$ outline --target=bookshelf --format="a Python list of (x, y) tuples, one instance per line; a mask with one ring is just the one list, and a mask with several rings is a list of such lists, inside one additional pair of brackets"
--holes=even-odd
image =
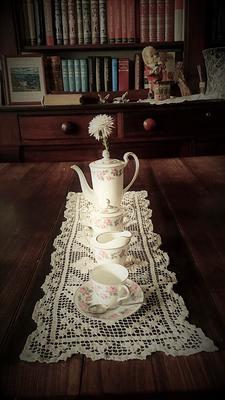
[[(17, 50), (18, 54), (41, 53), (46, 61), (46, 80), (51, 81), (50, 77), (55, 71), (51, 61), (51, 57), (59, 57), (57, 69), (57, 78), (62, 80), (63, 91), (82, 92), (89, 92), (98, 91), (102, 92), (134, 89), (141, 90), (147, 87), (144, 76), (144, 67), (141, 55), (142, 48), (150, 45), (163, 52), (169, 52), (174, 58), (174, 67), (176, 61), (183, 60), (184, 47), (185, 9), (186, 0), (54, 0), (22, 0), (12, 2), (17, 40)], [(72, 64), (65, 69), (65, 62), (78, 59), (81, 64), (77, 73), (81, 75), (82, 67), (89, 72), (83, 71), (87, 76), (88, 82), (83, 88), (78, 85), (70, 87), (64, 83), (64, 74), (76, 74), (77, 65), (71, 70)], [(127, 70), (129, 85), (120, 84), (120, 64), (118, 60), (128, 58)], [(99, 86), (95, 82), (93, 89), (89, 79), (100, 80), (101, 71), (108, 74), (110, 79), (109, 86), (103, 83)], [(112, 68), (116, 68), (117, 82), (113, 82)], [(55, 87), (48, 84), (48, 92), (56, 92)], [(105, 57), (110, 57), (110, 65), (105, 64)], [(139, 76), (139, 83), (135, 84), (135, 76)], [(183, 2), (183, 10), (176, 8)], [(65, 17), (65, 4), (67, 8), (67, 21)], [(136, 53), (139, 58), (139, 62), (135, 63)], [(71, 17), (73, 26), (73, 34), (71, 34)], [(83, 22), (83, 27), (79, 29), (79, 22)], [(118, 62), (116, 67), (113, 61), (114, 57)], [(35, 16), (39, 6), (39, 17)], [(96, 66), (100, 61), (100, 69)], [(106, 73), (105, 68), (110, 68)], [(100, 25), (104, 24), (104, 30)]]
[[(109, 38), (105, 39), (105, 43), (71, 44), (56, 44), (56, 37), (54, 32), (54, 45), (39, 44), (34, 41), (33, 45), (26, 43), (24, 38), (25, 24), (21, 24), (22, 4), (33, 3), (29, 0), (22, 0), (18, 1), (12, 0), (1, 0), (0, 29), (0, 38), (1, 54), (16, 55), (23, 53), (42, 53), (43, 57), (59, 55), (61, 58), (78, 57), (78, 53), (83, 58), (95, 56), (95, 53), (99, 56), (107, 55), (113, 57), (115, 51), (119, 51), (122, 57), (128, 56), (134, 63), (134, 57), (135, 53), (141, 53), (142, 49), (147, 45), (151, 45), (162, 51), (174, 51), (178, 55), (179, 59), (183, 58), (185, 76), (192, 93), (196, 93), (198, 89), (198, 76), (196, 66), (200, 64), (204, 70), (204, 64), (202, 54), (202, 50), (207, 47), (221, 45), (225, 42), (224, 33), (224, 24), (222, 24), (221, 11), (224, 16), (224, 4), (223, 0), (197, 0), (185, 0), (185, 20), (182, 40), (170, 41), (151, 41), (143, 42), (140, 37), (140, 4), (142, 0), (134, 0), (135, 8), (135, 19), (136, 35), (134, 44), (130, 42), (122, 43), (109, 43)], [(124, 0), (131, 4), (132, 0)], [(115, 4), (118, 0), (112, 0)], [(54, 20), (53, 16), (53, 29), (54, 27)]]
[[(225, 152), (225, 136), (223, 120), (225, 109), (224, 101), (191, 102), (172, 105), (150, 106), (145, 103), (136, 103), (137, 99), (147, 97), (147, 89), (134, 90), (134, 81), (129, 93), (130, 103), (122, 104), (112, 104), (112, 99), (122, 92), (109, 90), (110, 95), (108, 104), (94, 104), (90, 102), (91, 94), (89, 88), (83, 95), (88, 97), (88, 103), (80, 105), (68, 106), (16, 105), (5, 105), (0, 108), (0, 161), (66, 161), (93, 160), (100, 156), (101, 150), (87, 134), (89, 121), (98, 113), (105, 113), (110, 115), (114, 118), (116, 127), (112, 145), (112, 157), (118, 157), (128, 150), (134, 151), (140, 157), (157, 157), (186, 156), (208, 154), (220, 154)], [(185, 25), (183, 40), (171, 41), (142, 41), (136, 36), (136, 42), (115, 43), (59, 44), (38, 44), (34, 41), (32, 45), (25, 42), (19, 16), (21, 12), (22, 1), (10, 0), (2, 0), (0, 6), (0, 47), (1, 53), (9, 56), (25, 54), (40, 54), (44, 57), (59, 57), (63, 59), (79, 59), (91, 57), (106, 57), (129, 58), (134, 60), (134, 55), (141, 52), (145, 46), (151, 45), (161, 51), (174, 51), (183, 58), (185, 76), (192, 93), (199, 93), (197, 65), (204, 66), (202, 50), (212, 44), (212, 34), (209, 38), (208, 29), (211, 23), (210, 14), (210, 8), (214, 0), (185, 0)], [(154, 130), (146, 129), (149, 118), (153, 121)], [(222, 45), (216, 39), (213, 35), (213, 43)], [(136, 4), (141, 0), (134, 0)], [(98, 93), (93, 91), (94, 97)]]

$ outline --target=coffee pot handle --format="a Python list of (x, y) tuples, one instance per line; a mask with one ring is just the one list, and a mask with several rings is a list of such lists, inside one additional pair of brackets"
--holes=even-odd
[(139, 160), (137, 156), (132, 152), (126, 152), (123, 157), (125, 162), (125, 168), (128, 163), (129, 159), (129, 156), (133, 157), (135, 162), (135, 171), (132, 179), (128, 185), (124, 188), (123, 193), (125, 193), (129, 189), (136, 179), (139, 171)]

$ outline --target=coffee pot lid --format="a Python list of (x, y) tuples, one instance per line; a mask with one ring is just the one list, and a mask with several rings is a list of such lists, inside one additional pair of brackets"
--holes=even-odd
[(125, 163), (123, 161), (116, 159), (112, 159), (111, 160), (110, 155), (108, 150), (104, 150), (102, 154), (103, 158), (92, 162), (88, 165), (92, 168), (96, 168), (95, 167), (99, 168), (106, 167), (114, 167), (121, 166)]

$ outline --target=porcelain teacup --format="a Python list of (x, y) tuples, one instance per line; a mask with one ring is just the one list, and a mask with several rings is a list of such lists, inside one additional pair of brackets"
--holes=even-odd
[(101, 304), (105, 306), (113, 307), (119, 305), (120, 302), (129, 298), (130, 294), (129, 288), (126, 285), (126, 281), (128, 277), (128, 270), (120, 264), (107, 263), (97, 265), (90, 273), (90, 278), (97, 301)]
[(131, 239), (132, 235), (129, 231), (122, 231), (118, 232), (105, 232), (98, 234), (94, 235), (90, 240), (90, 245), (97, 263), (101, 263), (110, 261), (111, 262), (124, 265), (126, 259), (128, 247)]

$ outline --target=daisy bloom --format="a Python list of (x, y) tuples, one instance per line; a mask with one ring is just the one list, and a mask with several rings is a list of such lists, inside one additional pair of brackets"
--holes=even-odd
[(90, 136), (94, 136), (96, 140), (100, 141), (101, 140), (107, 151), (108, 149), (108, 138), (111, 134), (114, 127), (114, 122), (112, 117), (105, 114), (100, 114), (95, 117), (90, 121), (89, 126), (89, 132)]

